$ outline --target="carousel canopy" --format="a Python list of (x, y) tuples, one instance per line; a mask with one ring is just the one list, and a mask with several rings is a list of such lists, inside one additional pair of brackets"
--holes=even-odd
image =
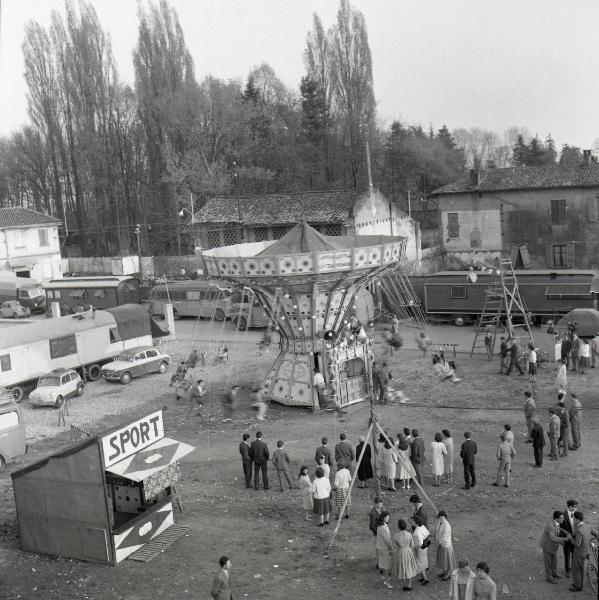
[(305, 222), (301, 222), (295, 226), (285, 235), (266, 249), (259, 253), (259, 256), (271, 256), (287, 254), (304, 253), (319, 251), (343, 250), (346, 246), (339, 242), (340, 238), (329, 236), (322, 234)]

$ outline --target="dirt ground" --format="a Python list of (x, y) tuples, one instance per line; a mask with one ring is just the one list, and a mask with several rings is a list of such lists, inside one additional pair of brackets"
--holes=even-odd
[[(274, 469), (269, 469), (272, 488), (265, 492), (245, 489), (238, 446), (242, 433), (262, 430), (272, 453), (279, 438), (285, 440), (295, 476), (303, 463), (314, 469), (313, 454), (325, 434), (333, 446), (343, 430), (354, 445), (367, 429), (369, 407), (363, 403), (349, 408), (344, 421), (329, 413), (272, 405), (265, 423), (257, 423), (245, 389), (243, 405), (231, 423), (222, 423), (219, 396), (232, 381), (248, 387), (259, 380), (275, 357), (274, 351), (259, 356), (256, 345), (260, 332), (236, 333), (229, 328), (207, 334), (206, 326), (182, 320), (178, 342), (170, 342), (166, 349), (177, 356), (188, 352), (195, 340), (212, 338), (211, 346), (223, 338), (230, 347), (230, 362), (222, 367), (208, 367), (202, 372), (211, 383), (211, 401), (200, 416), (189, 416), (187, 408), (176, 404), (173, 389), (167, 386), (171, 375), (145, 377), (125, 387), (100, 382), (89, 385), (83, 397), (71, 402), (69, 422), (97, 432), (164, 406), (166, 434), (198, 448), (182, 460), (183, 477), (177, 486), (184, 512), (174, 515), (177, 522), (190, 528), (189, 533), (147, 564), (127, 560), (115, 567), (20, 551), (10, 473), (24, 464), (11, 465), (0, 477), (0, 598), (31, 600), (125, 600), (207, 598), (219, 555), (230, 555), (233, 565), (231, 580), (235, 598), (270, 600), (316, 598), (387, 598), (438, 599), (448, 597), (448, 585), (435, 577), (434, 544), (429, 553), (432, 570), (431, 586), (422, 587), (415, 581), (412, 593), (385, 589), (374, 565), (374, 542), (368, 527), (368, 513), (376, 488), (353, 490), (351, 518), (343, 521), (334, 545), (325, 556), (334, 524), (324, 529), (304, 520), (297, 491), (279, 492)], [(411, 331), (404, 332), (405, 346), (393, 355), (393, 374), (402, 380), (408, 404), (377, 406), (378, 419), (393, 435), (406, 426), (419, 428), (428, 450), (435, 432), (449, 428), (459, 449), (464, 430), (470, 430), (479, 447), (477, 462), (478, 485), (470, 491), (463, 490), (461, 466), (457, 457), (455, 484), (432, 487), (429, 467), (424, 488), (437, 509), (447, 510), (452, 527), (456, 556), (469, 558), (471, 565), (487, 560), (498, 587), (498, 598), (552, 600), (569, 597), (569, 579), (552, 586), (544, 581), (539, 537), (553, 510), (565, 508), (567, 498), (576, 498), (593, 529), (597, 527), (599, 460), (597, 377), (599, 368), (586, 375), (571, 374), (569, 390), (577, 393), (583, 405), (582, 448), (555, 463), (546, 460), (543, 469), (534, 469), (531, 444), (525, 444), (524, 392), (528, 387), (527, 377), (498, 375), (498, 357), (491, 362), (480, 354), (469, 357), (473, 328), (433, 327), (428, 334), (434, 342), (458, 342), (457, 365), (461, 383), (440, 383), (434, 378), (430, 365), (414, 347)], [(69, 443), (67, 431), (57, 426), (55, 411), (26, 409), (31, 447), (24, 463), (37, 460)], [(516, 455), (510, 489), (491, 487), (496, 471), (495, 452), (504, 423), (512, 423), (516, 436)], [(533, 390), (544, 427), (548, 421), (547, 408), (555, 403), (554, 368), (543, 369)], [(395, 532), (397, 519), (411, 516), (407, 492), (382, 492)], [(535, 331), (540, 344), (548, 344), (549, 337)], [(558, 573), (563, 574), (563, 557), (559, 554)]]

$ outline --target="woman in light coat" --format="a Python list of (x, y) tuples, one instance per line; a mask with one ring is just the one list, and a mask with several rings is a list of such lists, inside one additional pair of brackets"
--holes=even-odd
[(447, 453), (444, 458), (445, 458), (445, 483), (453, 483), (453, 474), (454, 452), (454, 442), (449, 430), (445, 429), (442, 430), (443, 438), (443, 442), (446, 447)]
[(469, 561), (465, 559), (460, 559), (458, 562), (458, 568), (451, 573), (451, 578), (449, 594), (449, 598), (452, 600), (473, 600), (473, 585), (476, 575), (469, 567)]
[(383, 460), (382, 461), (382, 475), (387, 480), (389, 489), (392, 491), (396, 491), (394, 480), (396, 476), (396, 467), (398, 460), (397, 454), (395, 448), (392, 448), (388, 442), (385, 443), (382, 453)]
[(384, 511), (378, 516), (377, 527), (376, 544), (377, 566), (383, 575), (383, 583), (388, 589), (393, 589), (389, 579), (389, 575), (392, 564), (392, 553), (394, 549), (388, 524), (390, 519), (389, 513)]
[(438, 521), (436, 533), (437, 551), (437, 566), (441, 571), (439, 575), (444, 582), (451, 577), (451, 573), (456, 569), (456, 564), (454, 551), (452, 543), (451, 527), (447, 519), (447, 513), (441, 510), (438, 514)]
[(444, 455), (447, 455), (447, 450), (445, 445), (443, 442), (443, 437), (441, 433), (436, 433), (433, 442), (431, 442), (431, 449), (432, 459), (431, 466), (434, 479), (434, 486), (440, 486), (440, 478), (444, 471)]

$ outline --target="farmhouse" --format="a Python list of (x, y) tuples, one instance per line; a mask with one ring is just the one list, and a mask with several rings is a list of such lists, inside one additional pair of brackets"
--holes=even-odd
[(553, 166), (492, 169), (484, 173), (471, 172), (469, 176), (435, 190), (430, 196), (438, 201), (441, 248), (445, 255), (457, 257), (465, 263), (491, 259), (501, 254), (511, 256), (516, 268), (597, 268), (599, 261), (599, 164), (591, 160), (590, 153), (585, 152), (585, 162), (579, 166), (567, 167)]
[(196, 247), (204, 249), (250, 242), (280, 239), (299, 222), (305, 221), (319, 232), (329, 236), (352, 235), (384, 235), (401, 236), (407, 238), (406, 260), (419, 262), (421, 253), (419, 224), (406, 214), (394, 203), (389, 201), (379, 191), (373, 190), (363, 194), (351, 191), (331, 191), (286, 193), (244, 197), (213, 197), (195, 214), (192, 229)]
[(32, 210), (20, 207), (0, 208), (0, 273), (5, 272), (21, 277), (27, 277), (39, 280), (47, 278), (62, 277), (62, 271), (58, 227), (62, 221), (54, 217)]

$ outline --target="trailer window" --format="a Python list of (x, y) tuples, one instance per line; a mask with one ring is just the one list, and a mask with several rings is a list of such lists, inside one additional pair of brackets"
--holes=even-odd
[(68, 356), (74, 354), (77, 352), (75, 335), (71, 335), (49, 340), (50, 346), (50, 355), (52, 359)]
[(85, 290), (81, 289), (78, 289), (74, 290), (69, 293), (69, 297), (76, 298), (85, 298), (87, 297), (87, 293)]
[(0, 431), (5, 430), (17, 426), (19, 422), (18, 415), (17, 411), (12, 411), (0, 414)]
[(97, 298), (105, 299), (106, 298), (106, 294), (105, 290), (101, 289), (97, 289), (93, 294), (94, 297)]
[(6, 371), (10, 371), (11, 369), (11, 365), (10, 354), (5, 354), (7, 355), (1, 355), (0, 358), (0, 371), (4, 372)]
[(590, 298), (591, 293), (589, 284), (581, 285), (564, 285), (552, 284), (547, 287), (545, 292), (546, 298)]
[(450, 289), (450, 297), (453, 299), (462, 299), (467, 298), (467, 291), (466, 286), (452, 286)]
[(193, 301), (194, 300), (199, 300), (200, 298), (200, 291), (188, 291), (187, 294), (187, 300)]
[(121, 339), (118, 330), (118, 328), (114, 327), (115, 328), (110, 328), (109, 332), (110, 336), (110, 343), (115, 343), (122, 340)]

